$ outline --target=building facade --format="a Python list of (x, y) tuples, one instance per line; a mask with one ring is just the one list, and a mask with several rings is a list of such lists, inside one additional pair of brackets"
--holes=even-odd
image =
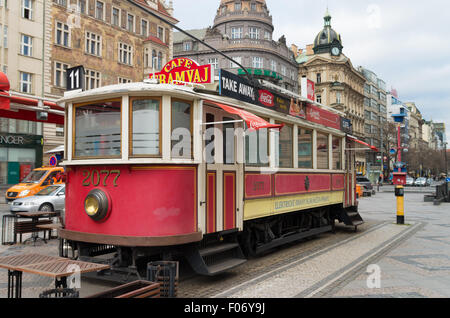
[[(354, 68), (349, 58), (342, 52), (343, 48), (342, 39), (340, 35), (331, 28), (331, 17), (327, 11), (324, 20), (324, 27), (317, 35), (312, 46), (307, 46), (305, 50), (297, 51), (297, 62), (299, 65), (299, 81), (303, 76), (315, 82), (315, 97), (317, 102), (330, 106), (345, 113), (352, 123), (353, 134), (363, 141), (365, 136), (364, 127), (365, 123), (364, 112), (364, 85), (366, 81), (363, 75)], [(357, 167), (359, 172), (365, 173), (366, 161), (365, 153), (361, 152), (357, 152)]]
[(245, 72), (238, 64), (242, 65), (253, 77), (269, 81), (298, 94), (298, 83), (297, 78), (298, 68), (291, 50), (287, 46), (284, 36), (277, 41), (272, 40), (274, 27), (270, 13), (264, 0), (221, 0), (214, 22), (213, 26), (205, 29), (188, 31), (201, 40), (232, 58), (237, 64), (223, 57), (198, 41), (176, 32), (174, 36), (174, 57), (186, 57), (194, 60), (201, 64), (213, 64), (217, 75), (220, 68), (243, 76)]
[[(83, 64), (86, 72), (86, 90), (112, 84), (141, 81), (154, 69), (160, 70), (166, 61), (172, 58), (173, 37), (172, 26), (161, 21), (160, 17), (172, 23), (178, 22), (173, 16), (172, 0), (167, 4), (161, 0), (18, 0), (12, 1), (0, 0), (0, 69), (8, 77), (10, 89), (9, 93), (17, 99), (24, 98), (37, 102), (41, 100), (55, 102), (63, 95), (66, 85), (66, 69)], [(29, 106), (11, 103), (11, 111), (1, 110), (0, 125), (0, 184), (17, 183), (13, 175), (23, 175), (22, 170), (37, 167), (47, 163), (51, 154), (45, 154), (50, 150), (64, 143), (64, 112), (60, 111), (61, 120), (57, 122), (49, 120), (38, 121), (34, 112), (26, 119), (18, 118), (14, 111), (20, 108), (25, 109)]]
[(381, 174), (383, 174), (383, 159), (386, 154), (383, 146), (384, 132), (387, 121), (386, 92), (386, 85), (385, 81), (381, 79), (373, 72), (359, 65), (358, 69), (361, 74), (365, 77), (366, 81), (364, 85), (364, 114), (365, 120), (364, 129), (366, 142), (376, 147), (380, 150), (378, 153), (372, 152), (367, 152), (366, 157), (366, 174), (372, 182), (376, 182)]

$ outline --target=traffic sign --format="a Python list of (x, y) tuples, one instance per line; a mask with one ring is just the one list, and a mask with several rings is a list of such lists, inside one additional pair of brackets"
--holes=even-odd
[(51, 156), (49, 161), (49, 165), (52, 166), (56, 166), (58, 161), (57, 160), (56, 156)]
[(67, 69), (66, 76), (66, 90), (68, 91), (82, 89), (80, 90), (85, 90), (85, 71), (83, 66), (78, 66), (71, 68)]

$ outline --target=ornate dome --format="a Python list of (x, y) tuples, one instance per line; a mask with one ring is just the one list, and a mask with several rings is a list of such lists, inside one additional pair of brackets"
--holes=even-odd
[(331, 16), (327, 9), (326, 13), (324, 17), (324, 29), (319, 32), (314, 41), (314, 45), (313, 49), (315, 54), (320, 53), (329, 52), (332, 46), (337, 46), (342, 51), (342, 40), (340, 34), (335, 31), (335, 30), (331, 28)]

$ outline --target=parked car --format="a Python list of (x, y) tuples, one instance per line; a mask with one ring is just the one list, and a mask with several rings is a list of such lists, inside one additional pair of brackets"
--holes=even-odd
[(371, 182), (368, 178), (361, 176), (357, 176), (356, 179), (357, 184), (359, 184), (363, 186), (365, 190), (371, 193), (371, 194), (375, 194), (375, 190)]
[(433, 182), (433, 179), (432, 178), (428, 178), (426, 182), (427, 184), (427, 186), (431, 186)]
[(33, 196), (14, 200), (10, 206), (10, 211), (14, 213), (17, 212), (29, 212), (44, 211), (48, 212), (55, 211), (62, 211), (65, 207), (65, 183), (60, 185), (52, 185), (45, 188)]
[(62, 184), (63, 180), (64, 167), (48, 167), (44, 166), (44, 167), (34, 169), (20, 183), (15, 185), (7, 190), (5, 194), (5, 199), (8, 204), (17, 199), (32, 196), (48, 186), (54, 184)]
[(414, 186), (427, 186), (427, 179), (424, 177), (421, 177), (417, 178), (414, 182)]
[(408, 176), (407, 178), (406, 176), (406, 184), (404, 185), (409, 186), (414, 186), (414, 178)]

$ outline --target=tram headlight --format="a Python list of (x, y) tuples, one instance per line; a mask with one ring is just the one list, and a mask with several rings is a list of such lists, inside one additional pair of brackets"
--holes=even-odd
[(107, 217), (109, 213), (111, 205), (110, 203), (109, 196), (103, 191), (99, 189), (92, 189), (86, 197), (84, 203), (84, 208), (87, 215), (96, 221), (101, 221)]

